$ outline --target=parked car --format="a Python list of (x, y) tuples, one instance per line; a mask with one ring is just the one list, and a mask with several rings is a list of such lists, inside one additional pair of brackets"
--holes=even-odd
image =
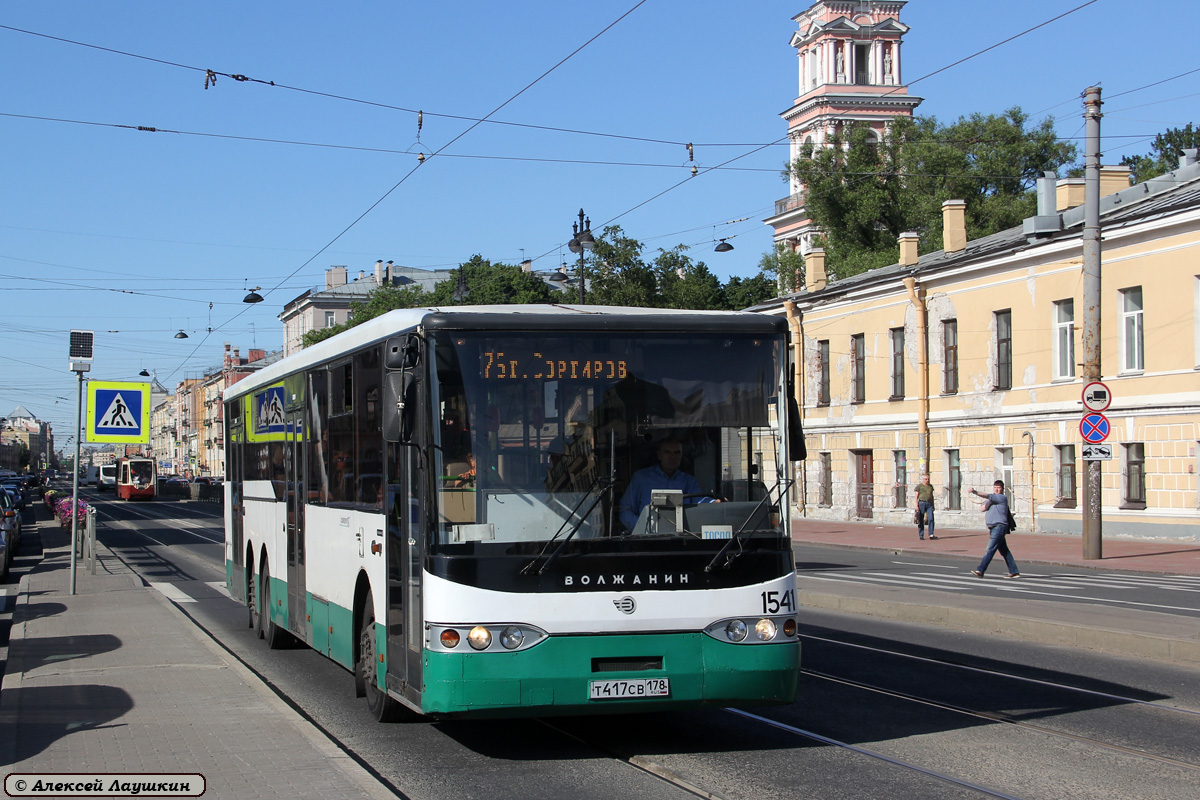
[(0, 557), (0, 577), (6, 576), (20, 544), (21, 534), (21, 512), (16, 506), (10, 494), (5, 491), (0, 491), (0, 539), (4, 539), (1, 548), (3, 553)]
[(9, 480), (0, 483), (0, 487), (9, 493), (15, 501), (18, 509), (24, 508), (27, 504), (29, 500), (28, 492), (22, 484), (18, 482)]

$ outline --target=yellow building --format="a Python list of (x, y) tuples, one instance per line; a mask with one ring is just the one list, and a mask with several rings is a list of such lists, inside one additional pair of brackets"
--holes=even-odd
[[(809, 456), (796, 514), (827, 519), (864, 518), (911, 525), (914, 487), (927, 469), (935, 485), (939, 527), (979, 527), (982, 515), (969, 489), (988, 489), (997, 477), (1007, 483), (1020, 529), (1080, 534), (1084, 461), (1081, 334), (1084, 318), (1082, 268), (1082, 192), (1074, 181), (1052, 181), (1041, 181), (1040, 213), (1023, 227), (967, 242), (961, 200), (944, 204), (946, 250), (917, 257), (916, 234), (902, 236), (900, 264), (827, 283), (823, 252), (814, 249), (806, 259), (806, 289), (756, 308), (766, 313), (791, 315), (803, 338), (802, 403)], [(1103, 168), (1101, 211), (1102, 244), (1101, 369), (1112, 403), (1103, 412), (1111, 423), (1111, 460), (1102, 462), (1102, 527), (1104, 535), (1200, 541), (1200, 226), (1200, 169), (1193, 149), (1175, 172), (1129, 188), (1124, 168)]]

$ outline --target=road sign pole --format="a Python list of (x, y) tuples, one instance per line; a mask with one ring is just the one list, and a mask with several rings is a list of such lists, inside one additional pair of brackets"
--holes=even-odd
[[(1100, 150), (1101, 88), (1089, 87), (1085, 93), (1085, 184), (1084, 225), (1082, 234), (1083, 314), (1082, 323), (1083, 377), (1085, 381), (1099, 381), (1101, 377), (1101, 234), (1099, 218), (1100, 192)], [(1102, 559), (1102, 518), (1101, 509), (1102, 483), (1101, 462), (1089, 461), (1085, 463), (1083, 487), (1083, 559)]]
[(69, 594), (74, 595), (76, 590), (77, 551), (78, 535), (79, 471), (81, 453), (82, 425), (83, 383), (83, 375), (89, 365), (77, 363), (74, 366), (78, 376), (76, 437), (71, 503), (71, 547), (70, 570), (70, 587)]

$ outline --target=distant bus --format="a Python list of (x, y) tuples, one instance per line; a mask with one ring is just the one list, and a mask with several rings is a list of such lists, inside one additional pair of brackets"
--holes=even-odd
[(109, 487), (115, 487), (116, 483), (117, 469), (116, 464), (110, 464), (102, 465), (97, 468), (97, 476), (95, 482), (98, 491), (103, 491)]
[[(480, 306), (393, 311), (297, 353), (228, 388), (224, 397), (227, 452), (225, 491), (226, 573), (230, 593), (249, 608), (249, 623), (273, 649), (295, 638), (347, 668), (376, 719), (389, 719), (403, 709), (436, 718), (646, 712), (696, 707), (792, 703), (797, 693), (800, 653), (795, 569), (787, 511), (804, 445), (791, 385), (791, 349), (786, 321), (763, 314), (556, 306)], [(646, 506), (622, 515), (620, 501), (638, 469), (654, 464), (658, 442), (681, 445), (684, 469), (695, 477), (701, 491), (657, 490)]]
[(118, 499), (128, 500), (137, 499), (154, 499), (156, 495), (156, 470), (154, 461), (149, 458), (131, 457), (118, 459), (116, 463), (116, 494)]

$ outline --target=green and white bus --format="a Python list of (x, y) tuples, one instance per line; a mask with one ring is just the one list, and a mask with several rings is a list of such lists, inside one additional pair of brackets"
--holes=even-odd
[[(790, 381), (788, 329), (781, 318), (749, 313), (572, 306), (478, 306), (393, 311), (284, 359), (225, 390), (226, 570), (230, 593), (247, 605), (251, 624), (273, 649), (297, 639), (352, 671), (357, 690), (380, 721), (411, 712), (437, 717), (618, 713), (711, 705), (734, 706), (791, 702), (796, 694), (800, 656), (794, 562), (787, 515), (794, 461), (803, 458), (803, 439)], [(702, 491), (653, 487), (649, 501), (623, 523), (619, 508), (636, 471), (654, 465), (657, 444), (667, 439), (682, 445), (682, 466)]]

